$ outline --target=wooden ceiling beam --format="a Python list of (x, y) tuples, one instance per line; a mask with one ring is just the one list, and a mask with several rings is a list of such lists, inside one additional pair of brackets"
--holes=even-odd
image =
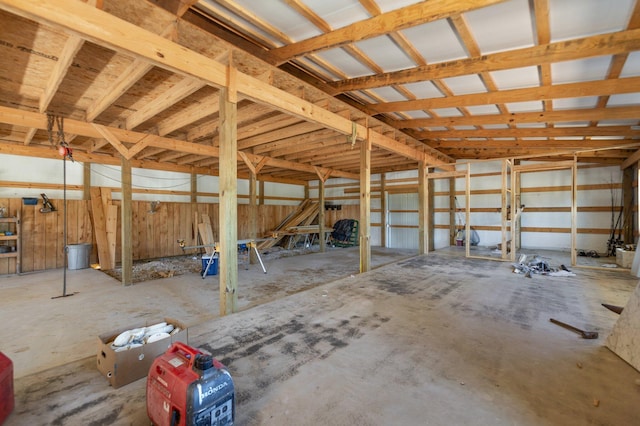
[(607, 95), (640, 92), (640, 77), (629, 77), (620, 79), (561, 84), (551, 86), (504, 90), (496, 92), (482, 93), (407, 101), (391, 102), (381, 104), (369, 105), (371, 109), (380, 113), (456, 107), (467, 106), (485, 105), (551, 99)]
[(441, 150), (456, 149), (476, 149), (480, 148), (493, 149), (518, 148), (527, 148), (532, 150), (536, 150), (554, 148), (566, 150), (581, 150), (587, 148), (598, 148), (627, 146), (630, 148), (633, 146), (640, 146), (640, 139), (631, 139), (593, 140), (588, 139), (572, 140), (567, 140), (551, 139), (549, 140), (511, 140), (507, 141), (501, 140), (494, 140), (478, 141), (474, 140), (452, 141), (437, 141), (429, 142), (429, 145)]
[(640, 49), (640, 29), (634, 29), (614, 33), (604, 34), (552, 43), (480, 56), (440, 63), (425, 65), (405, 70), (327, 83), (339, 92), (345, 92), (387, 86), (395, 84), (403, 84), (436, 79), (440, 79), (529, 66), (536, 66), (546, 63), (551, 63), (582, 59), (599, 56), (629, 53)]
[(83, 45), (85, 40), (76, 35), (70, 35), (66, 42), (50, 75), (43, 93), (39, 101), (39, 111), (43, 113), (45, 112), (63, 80), (66, 75), (68, 70), (71, 65), (73, 60)]
[(314, 123), (304, 122), (299, 124), (293, 124), (281, 129), (249, 137), (238, 141), (238, 150), (243, 150), (266, 143), (282, 139), (299, 136), (308, 133), (315, 132), (324, 128)]
[(147, 103), (135, 112), (129, 115), (124, 122), (127, 129), (133, 129), (139, 125), (183, 99), (205, 87), (205, 83), (199, 80), (187, 77), (183, 79), (168, 90), (165, 91), (151, 102)]
[(640, 106), (622, 106), (616, 107), (535, 112), (468, 116), (460, 117), (440, 117), (421, 119), (395, 120), (395, 127), (401, 129), (408, 128), (431, 127), (477, 126), (501, 124), (548, 123), (594, 122), (606, 120), (640, 119)]
[[(267, 155), (274, 157), (280, 157), (289, 153), (308, 150), (320, 143), (328, 139), (336, 137), (336, 133), (329, 130), (320, 130), (320, 131), (309, 133), (303, 135), (286, 138), (264, 144), (253, 148), (252, 152), (256, 154)], [(337, 136), (346, 142), (346, 137), (343, 135)]]
[[(147, 61), (151, 64), (182, 75), (199, 79), (215, 87), (222, 87), (228, 84), (227, 67), (197, 52), (188, 49), (149, 31), (80, 2), (72, 8), (67, 7), (66, 0), (49, 0), (45, 3), (35, 0), (0, 0), (0, 8), (14, 14), (48, 25), (63, 29), (95, 43)], [(254, 102), (267, 104), (274, 108), (344, 134), (350, 134), (355, 130), (357, 137), (361, 139), (367, 138), (368, 129), (360, 124), (355, 124), (351, 121), (251, 76), (238, 72), (235, 78), (238, 92)], [(385, 138), (380, 135), (374, 139), (387, 149), (421, 161), (444, 163), (449, 163), (453, 160), (440, 153), (426, 153), (415, 150), (407, 150), (404, 145), (392, 139)], [(475, 1), (465, 0), (476, 5)], [(460, 9), (456, 3), (456, 11)]]
[(460, 13), (499, 3), (505, 0), (460, 0), (453, 2), (449, 0), (432, 0), (428, 2), (423, 2), (401, 8), (361, 21), (346, 26), (299, 42), (290, 44), (271, 50), (272, 54), (282, 63), (287, 62), (292, 59), (315, 52), (343, 46), (352, 43), (386, 34), (403, 29), (445, 18), (455, 13)]
[(570, 127), (536, 128), (498, 129), (453, 130), (445, 131), (430, 131), (414, 132), (415, 136), (421, 139), (464, 138), (502, 138), (512, 137), (516, 138), (531, 137), (572, 137), (579, 136), (583, 137), (596, 136), (623, 136), (625, 137), (640, 136), (640, 130), (633, 130), (628, 126), (599, 126), (597, 127)]
[[(112, 140), (110, 141), (123, 156), (127, 155), (130, 148), (126, 144), (136, 144), (144, 141), (145, 146), (159, 148), (170, 151), (175, 151), (181, 154), (193, 154), (219, 158), (219, 149), (210, 145), (201, 144), (171, 139), (155, 135), (111, 127), (95, 125), (87, 122), (70, 119), (65, 119), (64, 124), (66, 130), (72, 133), (92, 138), (101, 138), (109, 136)], [(42, 129), (46, 129), (48, 120), (45, 114), (14, 109), (0, 106), (0, 122), (12, 125)], [(258, 163), (264, 159), (269, 158), (266, 163), (271, 166), (294, 170), (303, 171), (316, 174), (312, 166), (293, 162), (245, 153), (249, 158)], [(332, 176), (354, 179), (353, 174), (333, 169)], [(239, 161), (242, 161), (242, 157), (238, 156)], [(98, 129), (105, 130), (108, 132), (102, 132)]]
[(167, 135), (179, 129), (201, 120), (209, 116), (216, 114), (219, 110), (219, 95), (217, 94), (208, 95), (200, 101), (191, 105), (169, 118), (163, 120), (155, 125), (157, 132), (161, 137)]

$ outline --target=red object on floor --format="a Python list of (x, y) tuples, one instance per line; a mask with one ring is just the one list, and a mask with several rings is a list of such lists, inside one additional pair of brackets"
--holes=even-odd
[(13, 379), (13, 366), (12, 361), (1, 352), (0, 353), (0, 424), (2, 424), (11, 413), (13, 410), (15, 402), (14, 398)]

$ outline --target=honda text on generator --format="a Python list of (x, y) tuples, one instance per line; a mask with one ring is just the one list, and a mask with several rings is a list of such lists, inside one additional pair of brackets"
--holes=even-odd
[(235, 414), (234, 386), (231, 376), (224, 366), (211, 356), (180, 342), (176, 342), (162, 355), (155, 359), (151, 366), (147, 380), (147, 413), (153, 424), (158, 426), (181, 425), (203, 425), (212, 426), (233, 425)]

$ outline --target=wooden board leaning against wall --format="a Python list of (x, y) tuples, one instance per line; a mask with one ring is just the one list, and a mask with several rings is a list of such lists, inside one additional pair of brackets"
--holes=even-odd
[[(189, 244), (193, 243), (195, 235), (192, 230), (196, 215), (201, 218), (204, 213), (211, 218), (214, 237), (219, 236), (218, 215), (218, 204), (200, 203), (193, 207), (191, 203), (161, 202), (153, 214), (150, 201), (133, 201), (133, 260), (141, 260), (185, 254), (177, 243), (177, 239), (184, 239)], [(39, 200), (37, 205), (23, 205), (22, 198), (0, 198), (0, 206), (7, 207), (7, 216), (15, 216), (20, 210), (22, 226), (21, 237), (22, 253), (21, 272), (30, 272), (64, 267), (64, 200), (50, 199), (57, 211), (49, 213), (40, 213), (43, 201)], [(91, 201), (79, 200), (67, 200), (67, 244), (93, 243), (90, 262), (97, 263), (97, 252), (91, 216)], [(266, 235), (278, 225), (297, 206), (273, 205), (259, 205), (258, 210), (258, 235)], [(339, 219), (357, 217), (358, 206), (343, 206), (342, 210), (327, 212), (325, 217), (328, 228)], [(248, 238), (249, 208), (248, 204), (239, 204), (238, 209), (238, 239)], [(16, 274), (15, 259), (0, 259), (0, 275)], [(120, 249), (121, 225), (118, 216), (116, 260), (118, 263), (121, 255)], [(119, 201), (112, 202), (119, 206)]]

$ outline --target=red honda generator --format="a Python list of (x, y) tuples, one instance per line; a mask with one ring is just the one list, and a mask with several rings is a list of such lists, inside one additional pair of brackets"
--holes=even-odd
[(235, 414), (234, 386), (231, 376), (224, 366), (213, 357), (183, 343), (177, 341), (162, 355), (155, 359), (150, 368), (147, 380), (147, 413), (153, 425), (162, 426), (201, 425), (214, 426), (233, 425)]

